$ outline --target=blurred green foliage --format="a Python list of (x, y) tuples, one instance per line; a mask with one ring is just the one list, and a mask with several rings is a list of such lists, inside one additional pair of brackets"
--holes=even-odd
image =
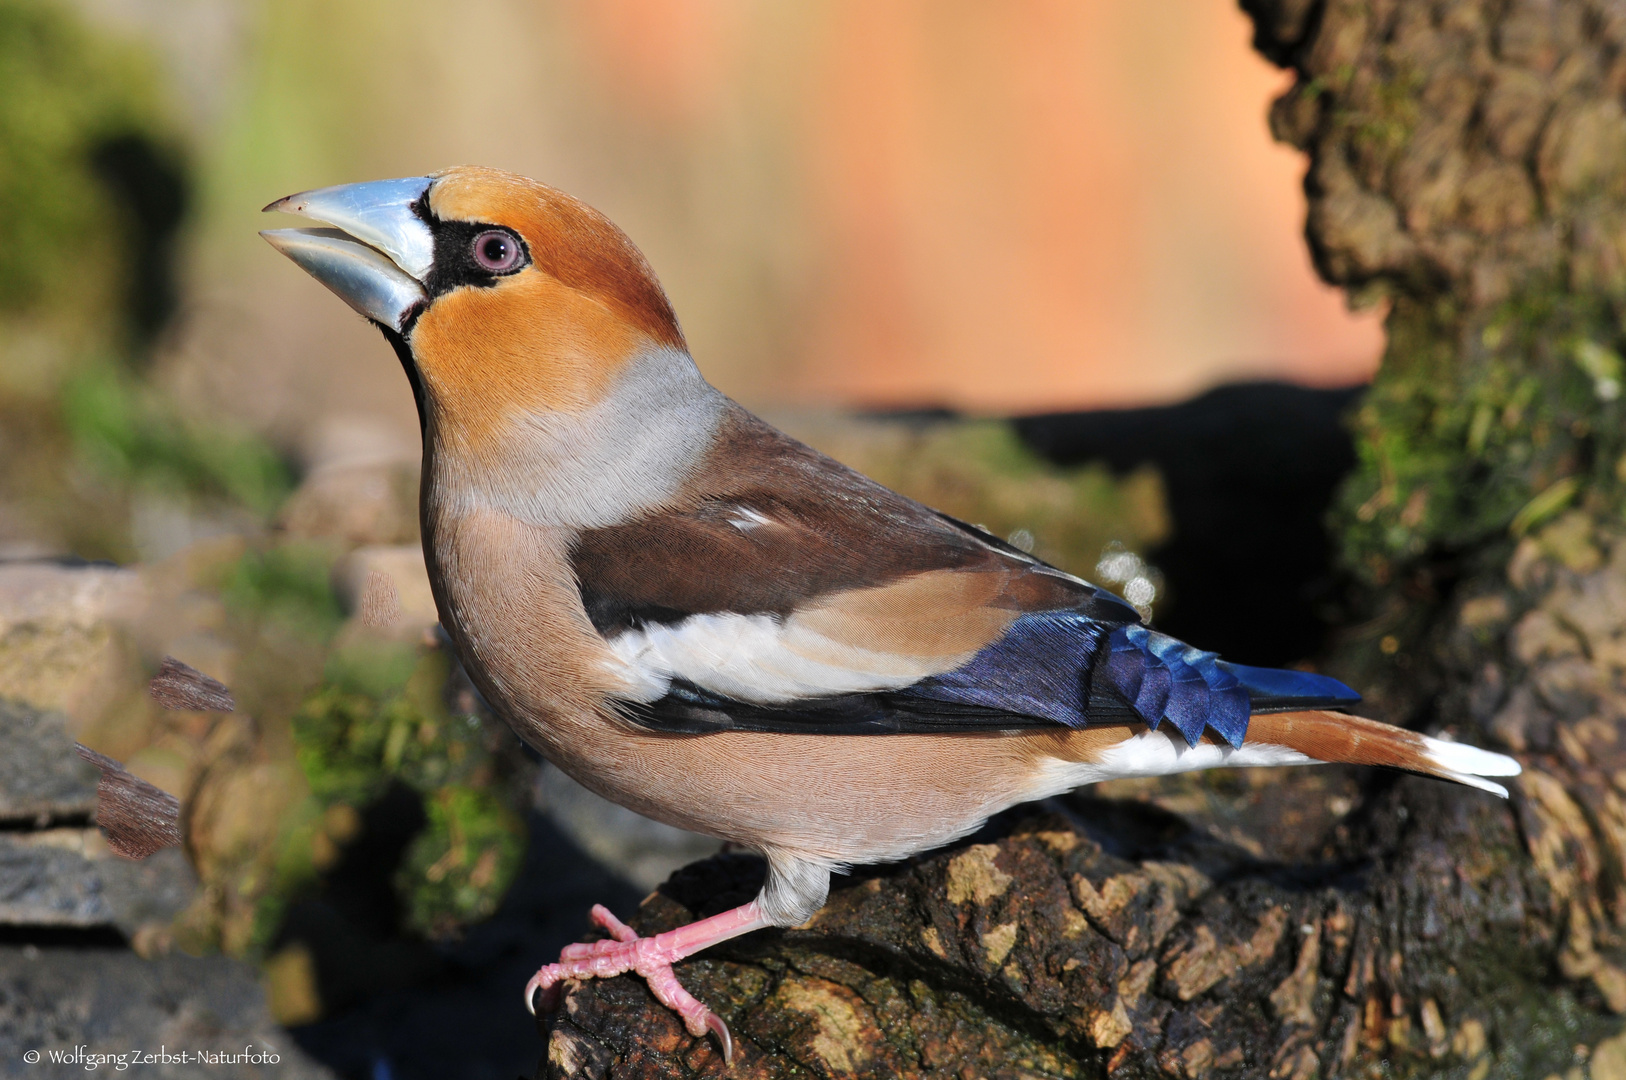
[(156, 328), (134, 326), (133, 289), (168, 268), (153, 263), (155, 242), (97, 162), (108, 146), (145, 147), (167, 160), (178, 139), (167, 117), (158, 65), (143, 47), (111, 38), (86, 24), (70, 5), (39, 0), (0, 0), (0, 461), (0, 500), (19, 510), (45, 545), (92, 558), (129, 561), (138, 556), (132, 520), (143, 498), (159, 497), (193, 515), (230, 519), (246, 528), (268, 521), (293, 485), (289, 469), (262, 440), (188, 413), (133, 373), (140, 367), (143, 335)]
[(405, 903), (405, 917), (408, 927), (432, 937), (442, 937), (493, 914), (521, 865), (524, 847), (523, 823), (492, 789), (447, 784), (429, 793), (426, 799), (427, 827), (415, 838), (395, 879), (396, 890)]
[(162, 129), (154, 69), (139, 50), (119, 46), (88, 31), (65, 5), (29, 0), (0, 0), (0, 309), (14, 311), (60, 299), (82, 289), (87, 278), (97, 278), (99, 265), (116, 258), (110, 201), (91, 170), (90, 152), (97, 141), (131, 131), (156, 133)]
[(293, 542), (247, 551), (229, 570), (220, 590), (229, 610), (263, 628), (269, 626), (316, 643), (326, 643), (337, 630), (344, 616), (330, 581), (333, 553), (323, 545)]
[(262, 440), (184, 415), (173, 403), (125, 370), (109, 363), (96, 363), (77, 374), (65, 384), (62, 396), (63, 414), (75, 451), (83, 462), (108, 481), (128, 487), (192, 493), (226, 499), (268, 517), (294, 488), (292, 470)]
[(880, 468), (875, 478), (952, 515), (984, 527), (1005, 539), (1027, 531), (1032, 552), (1068, 570), (1090, 576), (1104, 548), (1114, 540), (1140, 552), (1166, 538), (1169, 527), (1162, 484), (1154, 469), (1146, 468), (1120, 480), (1104, 464), (1064, 469), (1046, 462), (1027, 447), (1008, 422), (988, 420), (932, 425), (918, 433), (905, 451)]
[(392, 779), (399, 779), (422, 792), (475, 778), (485, 763), (480, 727), (466, 718), (451, 716), (442, 699), (449, 660), (438, 650), (427, 653), (412, 665), (404, 682), (383, 695), (364, 692), (344, 677), (328, 682), (308, 699), (293, 719), (299, 760), (315, 796), (325, 802), (343, 801), (358, 806), (374, 800)]

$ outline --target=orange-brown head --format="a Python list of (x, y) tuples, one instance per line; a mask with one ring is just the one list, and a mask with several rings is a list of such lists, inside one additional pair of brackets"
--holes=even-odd
[(431, 176), (345, 185), (290, 196), (265, 208), (310, 217), (332, 228), (273, 230), (261, 235), (383, 329), (413, 382), (429, 446), (447, 472), (443, 487), (465, 502), (501, 505), (536, 521), (562, 516), (577, 521), (608, 519), (669, 492), (687, 450), (698, 454), (716, 423), (723, 400), (695, 372), (673, 310), (648, 263), (624, 233), (600, 213), (562, 192), (520, 176), (487, 168), (457, 167)]
[[(603, 215), (575, 198), (528, 178), (488, 168), (461, 166), (424, 178), (347, 185), (288, 197), (266, 208), (315, 218), (340, 230), (277, 230), (265, 236), (401, 342), (427, 408), (471, 437), (514, 409), (576, 412), (598, 401), (625, 362), (652, 346), (687, 351), (676, 317), (651, 267), (626, 235)], [(418, 284), (418, 295), (403, 281), (380, 304), (376, 285), (366, 280), (392, 270)]]

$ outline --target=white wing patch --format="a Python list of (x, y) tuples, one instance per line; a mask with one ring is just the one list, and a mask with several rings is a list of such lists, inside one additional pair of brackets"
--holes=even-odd
[(784, 619), (771, 615), (726, 613), (691, 616), (678, 623), (654, 625), (624, 632), (607, 642), (610, 650), (627, 667), (623, 672), (633, 682), (632, 700), (650, 702), (666, 695), (673, 678), (682, 678), (706, 690), (740, 701), (763, 705), (782, 704), (808, 698), (903, 688), (927, 676), (956, 668), (975, 655), (975, 651), (949, 656), (913, 656), (862, 648), (823, 635), (794, 614)]

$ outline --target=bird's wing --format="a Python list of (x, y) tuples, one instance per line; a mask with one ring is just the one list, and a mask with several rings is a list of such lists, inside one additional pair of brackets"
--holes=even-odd
[(633, 720), (668, 731), (703, 731), (721, 728), (834, 733), (1022, 727), (1123, 719), (1173, 720), (1194, 739), (1208, 723), (1236, 742), (1245, 728), (1250, 703), (1239, 679), (1212, 657), (1144, 629), (1133, 609), (1112, 594), (1033, 558), (988, 534), (916, 503), (807, 448), (741, 411), (733, 416), (679, 504), (624, 524), (583, 532), (573, 550), (573, 563), (587, 613), (636, 684), (624, 704)]

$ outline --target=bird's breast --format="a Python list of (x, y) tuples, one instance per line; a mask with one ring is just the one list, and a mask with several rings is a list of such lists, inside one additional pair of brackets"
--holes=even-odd
[(572, 739), (579, 728), (605, 713), (611, 698), (626, 693), (628, 680), (620, 671), (626, 665), (612, 654), (587, 618), (567, 560), (572, 531), (527, 524), (510, 516), (486, 510), (457, 514), (429, 506), (424, 515), (424, 547), (440, 615), (476, 685), (525, 739), (547, 753), (551, 744)]

